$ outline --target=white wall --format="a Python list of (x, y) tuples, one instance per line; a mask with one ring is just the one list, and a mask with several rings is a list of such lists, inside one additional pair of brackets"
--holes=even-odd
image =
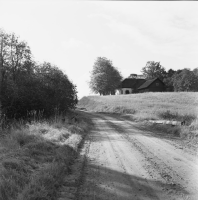
[(117, 92), (115, 94), (117, 95), (126, 94), (127, 89), (129, 92), (129, 94), (131, 94), (133, 90), (134, 89), (128, 88), (123, 88), (115, 91)]

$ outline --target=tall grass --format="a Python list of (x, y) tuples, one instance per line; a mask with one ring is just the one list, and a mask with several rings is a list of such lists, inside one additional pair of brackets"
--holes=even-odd
[(133, 94), (125, 95), (99, 96), (95, 96), (83, 97), (79, 102), (78, 107), (86, 109), (90, 111), (99, 112), (122, 113), (123, 109), (130, 111), (134, 118), (141, 120), (150, 119), (167, 119), (172, 118), (181, 120), (181, 119), (186, 117), (190, 121), (194, 120), (197, 116), (198, 108), (198, 92), (181, 92), (175, 93), (177, 92), (167, 93), (150, 93)]
[[(147, 93), (124, 95), (102, 96), (95, 96), (83, 97), (79, 102), (78, 107), (89, 111), (98, 112), (115, 113), (124, 114), (128, 114), (128, 118), (135, 120), (141, 121), (150, 120), (175, 120), (180, 122), (185, 121), (185, 126), (174, 128), (172, 130), (173, 134), (183, 137), (189, 137), (191, 136), (195, 138), (197, 134), (198, 126), (198, 92), (180, 92), (154, 93)], [(170, 128), (168, 131), (170, 132)], [(157, 126), (154, 127), (157, 128)]]
[(57, 199), (58, 195), (58, 190), (61, 186), (65, 177), (70, 171), (70, 167), (77, 154), (78, 147), (84, 137), (90, 128), (88, 120), (78, 114), (77, 118), (77, 122), (72, 122), (68, 116), (63, 121), (62, 116), (58, 117), (54, 120), (39, 122), (35, 122), (29, 123), (24, 126), (18, 126), (18, 128), (14, 127), (9, 130), (4, 130), (4, 134), (1, 136), (0, 145), (1, 150), (0, 157), (0, 200), (31, 200), (35, 199), (50, 200)]

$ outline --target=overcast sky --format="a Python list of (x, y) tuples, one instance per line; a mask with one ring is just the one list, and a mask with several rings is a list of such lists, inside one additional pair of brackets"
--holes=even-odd
[(124, 77), (126, 77), (133, 73), (141, 74), (141, 69), (145, 66), (147, 61), (160, 61), (162, 66), (167, 70), (171, 68), (176, 69), (188, 68), (193, 69), (198, 67), (198, 2), (194, 1), (148, 1), (144, 2), (140, 1), (74, 1), (19, 1), (0, 1), (0, 28), (2, 28), (7, 32), (13, 32), (20, 36), (21, 40), (26, 40), (32, 51), (35, 60), (40, 62), (47, 61), (56, 65), (66, 73), (70, 79), (77, 86), (79, 98), (90, 94), (88, 83), (90, 76), (90, 72), (97, 57), (105, 57), (111, 60), (116, 68), (117, 67)]

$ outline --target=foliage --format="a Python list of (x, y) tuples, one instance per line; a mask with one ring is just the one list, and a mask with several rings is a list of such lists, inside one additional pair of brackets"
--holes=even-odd
[(161, 62), (149, 61), (146, 64), (146, 66), (142, 68), (142, 72), (143, 74), (146, 78), (147, 79), (160, 78), (162, 81), (165, 76), (166, 74), (165, 68), (159, 63)]
[(173, 82), (172, 78), (173, 76), (176, 72), (175, 70), (171, 69), (169, 69), (166, 74), (166, 76), (163, 80), (164, 84), (165, 82), (166, 87), (166, 91), (174, 91)]
[(8, 34), (2, 31), (1, 32), (1, 36), (3, 40), (1, 47), (2, 47), (1, 57), (2, 59), (2, 84), (1, 82), (2, 96), (1, 101), (4, 114), (9, 118), (18, 118), (27, 117), (27, 113), (28, 113), (34, 110), (35, 112), (42, 111), (44, 116), (48, 116), (52, 114), (56, 111), (64, 111), (70, 108), (74, 108), (77, 102), (77, 95), (76, 87), (73, 85), (65, 74), (55, 66), (49, 63), (45, 62), (42, 64), (38, 64), (33, 60), (30, 48), (25, 41), (20, 41), (18, 37), (14, 34)]
[(191, 124), (192, 121), (196, 119), (196, 115), (194, 114), (188, 114), (182, 115), (177, 112), (172, 112), (171, 110), (167, 110), (165, 111), (159, 112), (158, 115), (160, 118), (168, 120), (184, 121), (185, 121), (186, 125), (189, 124)]
[(195, 68), (193, 71), (193, 72), (198, 78), (198, 68)]
[(94, 64), (93, 69), (91, 73), (91, 76), (90, 87), (93, 92), (98, 93), (101, 95), (104, 95), (115, 94), (115, 90), (120, 83), (122, 79), (122, 77), (119, 71), (114, 67), (113, 66), (112, 62), (106, 58), (102, 57), (98, 57)]
[(188, 69), (183, 69), (180, 73), (176, 73), (173, 77), (173, 82), (174, 90), (177, 91), (198, 91), (198, 76), (196, 76), (196, 74), (192, 71)]

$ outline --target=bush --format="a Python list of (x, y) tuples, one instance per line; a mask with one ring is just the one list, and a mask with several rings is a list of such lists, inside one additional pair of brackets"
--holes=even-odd
[(14, 34), (8, 34), (0, 29), (0, 37), (1, 35), (3, 46), (2, 44), (3, 49), (2, 49), (6, 56), (3, 57), (3, 63), (5, 63), (2, 68), (2, 75), (1, 92), (2, 90), (1, 99), (1, 106), (6, 117), (10, 119), (15, 119), (31, 117), (32, 111), (38, 114), (41, 112), (46, 118), (53, 114), (57, 112), (64, 111), (74, 108), (77, 103), (77, 94), (76, 87), (68, 78), (62, 71), (55, 66), (49, 63), (45, 62), (42, 64), (37, 64), (32, 58), (30, 47), (28, 46), (26, 42), (20, 41), (18, 37)]
[(186, 125), (189, 124), (187, 125), (191, 124), (192, 121), (196, 119), (196, 116), (191, 114), (180, 115), (180, 114), (176, 112), (171, 112), (170, 110), (166, 110), (168, 111), (158, 113), (159, 117), (163, 119), (169, 120), (184, 121), (186, 122)]

